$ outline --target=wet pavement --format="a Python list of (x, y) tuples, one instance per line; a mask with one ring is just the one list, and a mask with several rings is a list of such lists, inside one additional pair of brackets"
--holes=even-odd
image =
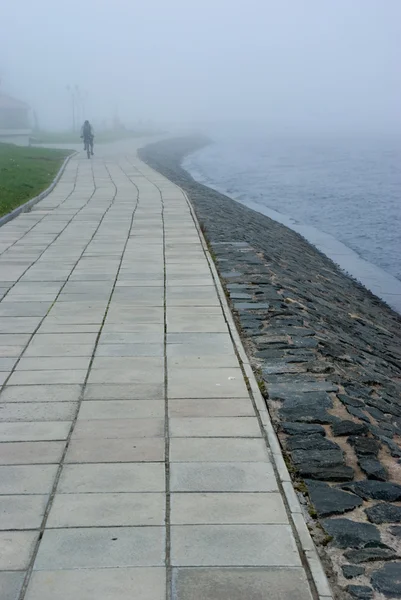
[(117, 600), (133, 597), (137, 600), (263, 600), (311, 600), (319, 589), (321, 599), (331, 597), (324, 575), (310, 587), (299, 548), (316, 567), (314, 551), (296, 536), (294, 524), (307, 530), (298, 506), (290, 509), (276, 470), (282, 452), (269, 448), (262, 417), (243, 371), (248, 363), (240, 361), (238, 342), (233, 343), (233, 322), (206, 255), (187, 200), (179, 188), (138, 160), (134, 148), (97, 149), (98, 156), (89, 161), (81, 156), (72, 158), (55, 190), (32, 210), (0, 228), (0, 273), (2, 297), (0, 308), (1, 393), (0, 398), (0, 582), (2, 600)]

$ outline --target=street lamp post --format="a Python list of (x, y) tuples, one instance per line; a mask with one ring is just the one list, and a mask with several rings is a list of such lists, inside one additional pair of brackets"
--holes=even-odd
[(76, 125), (77, 127), (80, 121), (80, 107), (81, 109), (80, 102), (81, 99), (80, 94), (80, 90), (78, 85), (76, 84), (74, 88), (75, 95), (76, 111)]
[(74, 133), (77, 129), (77, 125), (79, 121), (80, 116), (79, 112), (80, 108), (80, 99), (81, 99), (79, 86), (76, 83), (75, 86), (66, 85), (66, 88), (70, 96), (72, 112), (72, 130)]
[(75, 103), (74, 92), (73, 88), (69, 85), (67, 85), (66, 88), (68, 93), (70, 97), (72, 112), (72, 130), (74, 133), (75, 129)]

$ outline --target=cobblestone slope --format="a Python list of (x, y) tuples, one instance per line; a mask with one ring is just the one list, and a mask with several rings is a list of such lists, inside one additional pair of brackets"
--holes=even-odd
[(141, 158), (180, 186), (188, 193), (209, 244), (243, 336), (292, 471), (295, 484), (310, 515), (310, 526), (336, 580), (338, 598), (401, 598), (401, 592), (401, 414), (401, 318), (367, 290), (344, 274), (328, 259), (295, 232), (194, 181), (180, 166), (182, 157), (206, 141), (186, 138), (151, 145), (141, 151)]

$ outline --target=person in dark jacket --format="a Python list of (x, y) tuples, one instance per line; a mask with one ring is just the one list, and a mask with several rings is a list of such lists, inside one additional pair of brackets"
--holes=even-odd
[(88, 120), (85, 120), (85, 121), (81, 129), (81, 138), (83, 138), (84, 144), (84, 149), (85, 151), (86, 147), (88, 143), (90, 145), (91, 155), (93, 155), (94, 132), (94, 130), (92, 126)]

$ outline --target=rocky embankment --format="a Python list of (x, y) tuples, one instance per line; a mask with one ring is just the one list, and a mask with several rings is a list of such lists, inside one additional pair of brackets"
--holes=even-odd
[(192, 202), (216, 263), (262, 389), (311, 529), (332, 579), (337, 598), (378, 599), (401, 597), (401, 318), (367, 290), (344, 274), (328, 259), (295, 232), (194, 181), (180, 166), (183, 156), (204, 144), (205, 140), (184, 138), (154, 144), (140, 151), (141, 158), (184, 189)]

